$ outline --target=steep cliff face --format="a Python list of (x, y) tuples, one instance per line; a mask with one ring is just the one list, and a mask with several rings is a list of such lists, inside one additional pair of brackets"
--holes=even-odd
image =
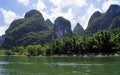
[[(113, 21), (116, 17), (120, 17), (120, 6), (118, 5), (111, 5), (107, 11), (105, 12), (107, 13), (102, 13), (102, 14), (99, 12), (95, 12), (91, 17), (89, 21), (88, 26), (86, 30), (87, 33), (94, 33), (98, 31), (99, 30), (109, 30)], [(112, 26), (114, 26), (113, 24)]]
[(68, 36), (72, 34), (71, 25), (71, 23), (69, 21), (62, 17), (58, 17), (55, 21), (54, 26), (53, 38), (56, 39), (60, 39), (64, 36)]
[(73, 32), (79, 35), (81, 35), (84, 30), (82, 26), (78, 23), (77, 24), (73, 30)]
[(43, 44), (48, 41), (49, 41), (48, 37), (49, 37), (51, 31), (50, 31), (49, 27), (45, 21), (41, 13), (36, 10), (30, 10), (30, 11), (26, 13), (24, 18), (22, 19), (16, 20), (12, 22), (9, 28), (8, 28), (4, 37), (5, 37), (4, 41), (2, 46), (6, 48), (9, 48), (15, 46), (23, 45), (25, 46), (31, 44)]

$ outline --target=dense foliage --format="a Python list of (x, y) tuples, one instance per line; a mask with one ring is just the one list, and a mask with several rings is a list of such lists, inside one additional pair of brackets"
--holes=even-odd
[(32, 56), (45, 55), (87, 55), (85, 54), (90, 55), (107, 54), (109, 54), (107, 55), (112, 54), (120, 52), (120, 29), (116, 29), (114, 33), (111, 33), (107, 31), (100, 31), (96, 33), (92, 36), (87, 37), (83, 36), (83, 37), (72, 36), (68, 37), (64, 37), (63, 39), (59, 40), (53, 40), (50, 44), (42, 45), (38, 44), (40, 45), (35, 45), (21, 46), (17, 46), (5, 51), (4, 53), (4, 50), (1, 50), (0, 54), (5, 53), (3, 54), (10, 55), (28, 55)]
[(113, 34), (107, 31), (100, 31), (93, 35), (94, 36), (80, 37), (74, 37), (76, 36), (70, 37), (65, 37), (61, 40), (55, 40), (50, 44), (52, 52), (51, 51), (52, 55), (56, 54), (60, 55), (58, 54), (70, 54), (75, 55), (73, 54), (77, 55), (92, 54), (113, 54), (117, 52), (119, 52), (120, 48), (120, 46), (119, 48), (120, 44), (119, 40), (120, 42), (119, 35), (120, 37), (120, 32), (117, 31), (120, 29), (117, 29), (116, 34)]

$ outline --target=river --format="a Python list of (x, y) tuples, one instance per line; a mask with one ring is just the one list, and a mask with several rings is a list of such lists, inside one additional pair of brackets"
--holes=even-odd
[(88, 57), (85, 58), (81, 57), (33, 57), (17, 56), (0, 56), (0, 75), (120, 75), (120, 57), (90, 57), (92, 58)]

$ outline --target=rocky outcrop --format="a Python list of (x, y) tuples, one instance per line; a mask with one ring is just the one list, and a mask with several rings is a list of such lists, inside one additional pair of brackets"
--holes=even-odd
[(77, 24), (73, 30), (73, 32), (79, 35), (81, 35), (82, 34), (84, 30), (82, 26), (78, 23)]
[(55, 21), (54, 25), (53, 38), (56, 39), (60, 39), (65, 36), (68, 36), (72, 34), (71, 25), (71, 23), (69, 21), (62, 17), (58, 17)]

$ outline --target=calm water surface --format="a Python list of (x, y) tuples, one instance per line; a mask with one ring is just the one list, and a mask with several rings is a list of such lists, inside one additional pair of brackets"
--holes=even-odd
[(120, 57), (107, 57), (91, 58), (74, 57), (32, 57), (16, 56), (0, 56), (0, 75), (120, 75)]

